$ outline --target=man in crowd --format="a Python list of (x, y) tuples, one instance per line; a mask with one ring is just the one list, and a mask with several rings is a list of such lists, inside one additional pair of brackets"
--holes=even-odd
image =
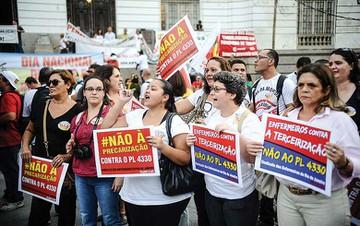
[(109, 41), (115, 40), (116, 37), (114, 32), (113, 31), (112, 26), (109, 26), (107, 29), (107, 31), (104, 36), (104, 40)]
[(144, 81), (142, 85), (141, 84), (140, 93), (139, 99), (141, 103), (142, 105), (144, 101), (144, 99), (145, 93), (148, 87), (148, 86), (152, 79), (151, 71), (149, 69), (145, 69), (143, 72), (143, 81)]
[(21, 128), (21, 132), (25, 132), (24, 131), (29, 121), (30, 114), (31, 110), (31, 106), (33, 98), (38, 89), (41, 85), (40, 84), (35, 78), (31, 77), (27, 77), (25, 81), (26, 86), (27, 84), (28, 90), (24, 96), (23, 106), (22, 117)]
[(289, 78), (296, 84), (297, 84), (297, 73), (306, 65), (311, 63), (311, 59), (308, 57), (301, 57), (297, 60), (296, 65), (296, 69), (298, 69), (294, 72), (286, 76)]
[(137, 62), (136, 69), (140, 71), (140, 76), (142, 76), (143, 71), (149, 67), (148, 63), (148, 59), (147, 55), (143, 53), (143, 50), (140, 50), (139, 52), (139, 56), (137, 60)]
[(60, 37), (59, 43), (58, 45), (60, 53), (63, 54), (68, 53), (68, 44), (69, 44), (68, 42), (65, 38), (64, 34), (62, 33), (61, 32)]
[(6, 70), (2, 70), (0, 73), (0, 88), (2, 92), (0, 99), (0, 169), (4, 175), (6, 187), (5, 194), (0, 200), (0, 211), (10, 211), (24, 206), (23, 198), (23, 194), (18, 191), (18, 176), (19, 172), (18, 157), (21, 141), (21, 136), (18, 128), (18, 124), (21, 116), (21, 99), (20, 94), (15, 90), (17, 89), (16, 84), (19, 79), (17, 75), (10, 71)]
[[(293, 101), (293, 94), (295, 89), (295, 85), (291, 80), (286, 78), (286, 76), (279, 74), (276, 69), (279, 61), (279, 55), (274, 49), (265, 49), (260, 51), (255, 61), (255, 71), (262, 76), (255, 82), (252, 89), (252, 94), (249, 108), (261, 119), (263, 114), (267, 113), (280, 115)], [(264, 226), (274, 226), (274, 217), (275, 217), (273, 205), (273, 198), (262, 196), (260, 204), (259, 215), (259, 225)]]

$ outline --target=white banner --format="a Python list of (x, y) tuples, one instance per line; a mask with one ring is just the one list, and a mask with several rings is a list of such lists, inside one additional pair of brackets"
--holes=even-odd
[(15, 25), (0, 25), (0, 43), (8, 43), (15, 44), (19, 43), (17, 30), (17, 26)]
[(134, 68), (136, 67), (136, 63), (139, 56), (138, 52), (137, 52), (136, 48), (127, 47), (113, 46), (99, 45), (95, 45), (79, 41), (77, 42), (76, 43), (76, 52), (79, 53), (103, 53), (105, 57), (109, 57), (113, 52), (117, 55), (119, 64), (121, 68)]
[(66, 69), (87, 70), (90, 65), (94, 63), (100, 64), (100, 65), (104, 64), (104, 60), (103, 55), (98, 53), (96, 54), (46, 54), (42, 55), (32, 54), (3, 53), (2, 53), (0, 53), (0, 63), (6, 63), (5, 67), (10, 68), (33, 69), (39, 69), (43, 67), (49, 67), (62, 69)]

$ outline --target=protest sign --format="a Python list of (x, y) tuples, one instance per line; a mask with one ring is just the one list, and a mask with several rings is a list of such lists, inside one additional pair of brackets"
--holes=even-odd
[(242, 186), (242, 181), (240, 161), (240, 156), (239, 137), (238, 133), (228, 132), (219, 132), (204, 126), (192, 124), (190, 126), (192, 132), (197, 139), (191, 149), (192, 161), (193, 169), (204, 174), (229, 182), (238, 185)]
[(250, 32), (229, 32), (225, 33), (221, 33), (219, 36), (219, 56), (226, 57), (246, 57), (257, 56), (258, 52), (256, 44), (256, 41), (254, 33)]
[(159, 72), (162, 79), (166, 80), (178, 70), (189, 60), (198, 52), (198, 47), (196, 37), (193, 30), (189, 20), (187, 16), (185, 16), (172, 27), (162, 38), (160, 42), (160, 55), (158, 63)]
[(123, 113), (125, 114), (131, 111), (138, 109), (145, 109), (146, 107), (144, 106), (133, 96), (131, 100), (125, 104), (125, 105), (123, 109)]
[(30, 163), (24, 163), (19, 156), (19, 177), (18, 190), (44, 200), (58, 205), (60, 200), (60, 194), (66, 173), (67, 172), (68, 164), (64, 162), (59, 168), (52, 167), (51, 160), (34, 156), (33, 155)]
[(288, 119), (280, 116), (265, 114), (262, 120), (265, 129), (264, 148), (261, 155), (256, 157), (255, 169), (286, 179), (324, 194), (330, 196), (331, 190), (331, 182), (332, 162), (327, 158), (326, 153), (325, 144), (330, 141), (330, 131), (314, 127), (302, 122)]
[(142, 128), (107, 129), (94, 131), (95, 159), (98, 178), (99, 177), (110, 177), (125, 176), (129, 177), (148, 176), (158, 176), (159, 172), (158, 157), (157, 150), (154, 148), (147, 142), (146, 137), (153, 134), (151, 127), (146, 127)]
[(19, 42), (18, 37), (17, 26), (15, 25), (0, 25), (0, 43), (3, 44), (18, 44)]

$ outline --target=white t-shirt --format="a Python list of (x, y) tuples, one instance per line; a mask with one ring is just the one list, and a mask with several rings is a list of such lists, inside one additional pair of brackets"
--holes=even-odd
[(37, 89), (32, 89), (28, 91), (25, 94), (24, 99), (24, 103), (22, 115), (24, 117), (29, 117), (31, 112), (31, 107), (32, 101), (34, 96), (37, 91)]
[[(164, 195), (162, 191), (161, 184), (159, 176), (154, 176), (150, 177), (125, 177), (123, 186), (120, 192), (122, 199), (127, 202), (137, 205), (163, 205), (178, 202), (191, 197), (191, 193), (181, 194), (183, 195), (170, 196)], [(143, 120), (142, 120), (145, 109), (137, 109), (126, 114), (126, 120), (129, 127), (144, 127)], [(189, 133), (189, 128), (187, 124), (178, 116), (174, 116), (172, 120), (171, 129), (171, 133), (173, 137), (179, 134)], [(164, 143), (168, 143), (168, 139), (166, 131), (166, 122), (164, 121), (161, 125), (155, 127), (155, 133), (158, 135), (164, 135)], [(160, 158), (160, 152), (158, 152), (159, 156)]]
[(292, 73), (287, 75), (287, 79), (288, 78), (294, 82), (294, 84), (297, 84), (297, 72), (292, 72)]
[(137, 64), (139, 64), (139, 70), (143, 70), (148, 68), (149, 67), (148, 64), (148, 60), (147, 56), (143, 54), (144, 55), (140, 55), (138, 58)]
[[(201, 102), (201, 98), (204, 94), (204, 90), (202, 89), (196, 91), (188, 97), (187, 98), (194, 107), (199, 106)], [(216, 109), (210, 101), (206, 100), (204, 107), (205, 114), (206, 118), (210, 116), (219, 110), (217, 109)]]
[(104, 39), (107, 40), (114, 40), (115, 38), (115, 33), (113, 32), (106, 32), (104, 36)]
[[(243, 198), (247, 196), (253, 192), (255, 188), (256, 178), (253, 164), (248, 163), (241, 159), (241, 169), (242, 173), (243, 187), (237, 186), (231, 183), (206, 175), (205, 176), (206, 187), (210, 194), (216, 197), (227, 199), (238, 199)], [(262, 142), (262, 134), (260, 122), (258, 118), (254, 113), (250, 113), (245, 119), (241, 128), (241, 134), (250, 139), (255, 141)], [(207, 126), (214, 129), (218, 124), (225, 124), (229, 126), (235, 130), (233, 131), (238, 131), (238, 127), (236, 117), (237, 115), (239, 118), (246, 108), (241, 105), (235, 113), (228, 117), (222, 117), (219, 111), (205, 120)]]
[(65, 38), (61, 38), (59, 41), (59, 48), (60, 50), (65, 49), (67, 48), (66, 41), (65, 43)]
[[(254, 92), (255, 98), (255, 105), (256, 115), (261, 116), (266, 113), (273, 114), (277, 114), (277, 104), (276, 88), (277, 82), (281, 74), (277, 74), (277, 75), (270, 79), (264, 80), (266, 79), (261, 79), (258, 84)], [(293, 94), (295, 90), (296, 86), (290, 79), (285, 79), (282, 90), (282, 94), (279, 100), (279, 115), (286, 109), (286, 105), (293, 103)]]

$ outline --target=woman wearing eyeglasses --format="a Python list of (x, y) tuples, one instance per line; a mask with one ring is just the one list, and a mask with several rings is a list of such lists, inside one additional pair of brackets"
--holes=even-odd
[[(253, 163), (254, 158), (250, 158), (245, 144), (250, 140), (259, 142), (262, 136), (260, 122), (257, 116), (249, 111), (242, 103), (246, 94), (245, 81), (239, 76), (230, 72), (223, 71), (215, 74), (213, 78), (214, 82), (210, 93), (213, 97), (213, 105), (219, 110), (205, 120), (206, 126), (221, 131), (228, 130), (240, 133), (240, 151), (241, 161), (240, 163), (243, 183), (243, 187), (206, 175), (205, 174), (206, 189), (205, 198), (206, 210), (211, 226), (217, 226), (221, 225), (228, 226), (233, 226), (237, 225), (248, 226), (256, 225), (259, 201), (257, 192), (255, 188), (256, 177), (253, 165), (248, 163)], [(187, 136), (187, 143), (189, 146), (193, 145), (196, 138), (192, 133)], [(239, 123), (243, 117), (243, 121), (240, 126)]]
[(94, 129), (100, 129), (102, 125), (103, 119), (109, 111), (109, 105), (107, 105), (106, 97), (108, 86), (100, 77), (92, 76), (85, 79), (83, 93), (85, 100), (85, 110), (74, 117), (71, 123), (71, 138), (67, 144), (66, 148), (68, 153), (72, 153), (74, 157), (72, 166), (75, 174), (75, 182), (78, 200), (79, 200), (81, 221), (84, 226), (96, 225), (97, 215), (97, 203), (99, 203), (103, 219), (103, 224), (113, 226), (120, 225), (120, 220), (118, 206), (118, 200), (121, 181), (120, 178), (98, 178), (96, 169), (94, 151), (94, 141), (92, 133)]
[[(214, 79), (213, 78), (216, 73), (222, 71), (231, 71), (230, 65), (224, 58), (220, 57), (213, 57), (208, 60), (206, 65), (204, 78), (204, 82), (203, 87), (195, 92), (184, 100), (176, 102), (176, 107), (177, 111), (180, 115), (184, 115), (201, 106), (202, 101), (206, 101), (203, 107), (203, 110), (199, 111), (201, 115), (196, 114), (193, 120), (190, 121), (197, 122), (202, 122), (206, 118), (215, 113), (217, 110), (213, 105), (212, 95), (210, 95), (210, 90), (214, 83)], [(209, 224), (208, 218), (205, 209), (204, 199), (205, 189), (205, 185), (204, 181), (203, 176), (196, 173), (196, 183), (194, 186), (194, 198), (196, 206), (198, 218), (198, 226), (208, 226)]]
[[(65, 70), (55, 70), (51, 72), (48, 86), (51, 99), (45, 102), (39, 103), (38, 108), (32, 110), (29, 123), (22, 138), (22, 145), (23, 149), (21, 157), (25, 162), (29, 162), (32, 155), (52, 159), (53, 166), (58, 167), (64, 162), (69, 162), (73, 156), (66, 153), (65, 145), (70, 138), (70, 123), (73, 117), (80, 111), (75, 101), (71, 100), (69, 96), (75, 83), (74, 79), (71, 73)], [(58, 226), (70, 226), (75, 224), (76, 208), (76, 196), (75, 189), (71, 182), (62, 187), (59, 207)], [(50, 211), (52, 203), (40, 199), (33, 196), (28, 226), (47, 226), (50, 215)], [(43, 120), (44, 116), (46, 121), (45, 131), (47, 135), (48, 149), (44, 144), (44, 137)], [(32, 138), (36, 136), (35, 143), (31, 150), (30, 145)], [(70, 166), (70, 171), (72, 171)]]

